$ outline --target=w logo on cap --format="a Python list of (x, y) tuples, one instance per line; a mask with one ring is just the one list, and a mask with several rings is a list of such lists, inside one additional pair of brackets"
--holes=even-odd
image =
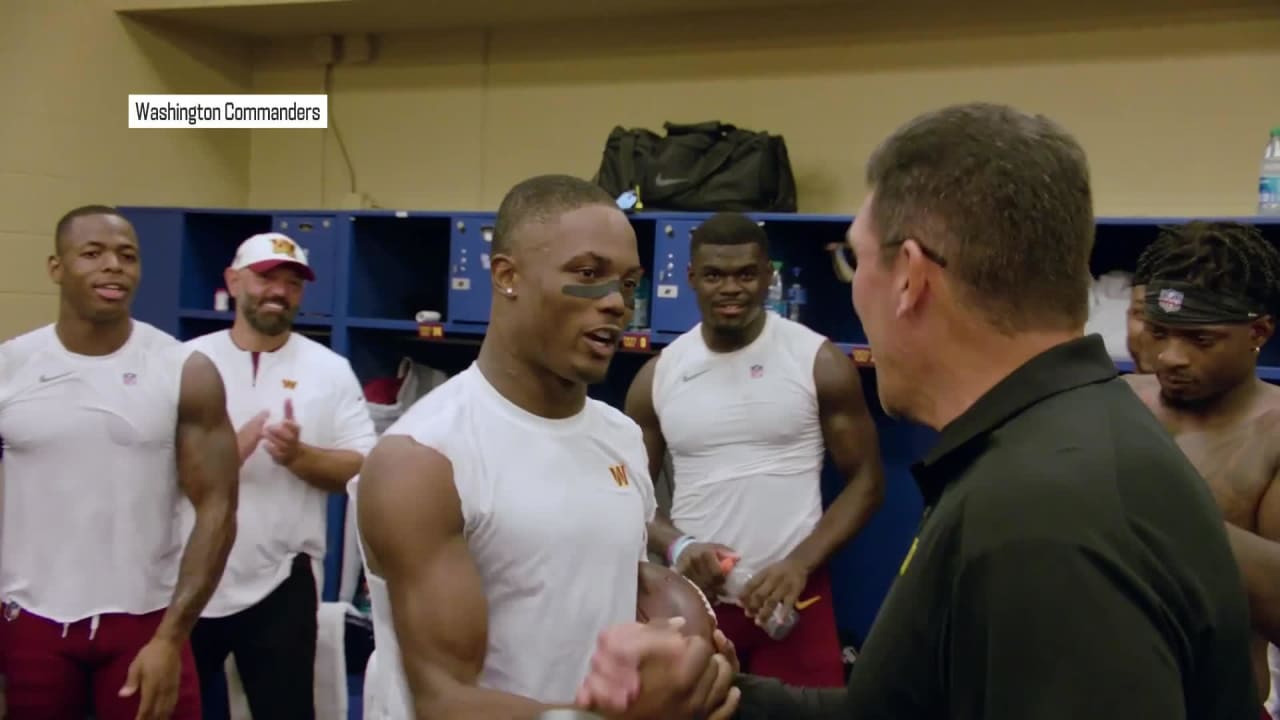
[(281, 254), (286, 255), (292, 258), (296, 258), (296, 245), (286, 238), (278, 237), (271, 238), (272, 252), (276, 254)]
[(315, 281), (315, 273), (309, 266), (307, 249), (290, 237), (278, 232), (256, 234), (243, 241), (237, 250), (231, 269), (236, 270), (249, 269), (260, 274), (267, 273), (279, 266), (287, 264), (300, 273), (308, 281)]

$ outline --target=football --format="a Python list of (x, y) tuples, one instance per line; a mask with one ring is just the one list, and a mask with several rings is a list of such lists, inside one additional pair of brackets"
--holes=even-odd
[(674, 617), (682, 617), (686, 620), (681, 630), (685, 635), (702, 637), (710, 642), (717, 624), (714, 611), (705, 596), (695, 584), (683, 576), (660, 564), (642, 561), (639, 565), (639, 580), (637, 606), (637, 621), (648, 622)]

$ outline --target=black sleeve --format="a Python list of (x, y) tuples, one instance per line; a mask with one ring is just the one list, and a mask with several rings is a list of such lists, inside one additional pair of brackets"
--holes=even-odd
[(787, 686), (774, 679), (748, 675), (740, 675), (735, 682), (741, 693), (739, 709), (733, 720), (849, 720), (853, 717), (847, 704), (848, 694), (844, 688), (830, 689), (812, 689)]
[(1078, 720), (1094, 718), (1183, 718), (1186, 710), (1179, 667), (1169, 641), (1159, 630), (1162, 621), (1159, 600), (1130, 580), (1131, 575), (1094, 551), (1050, 540), (1012, 542), (965, 563), (958, 573), (946, 628), (944, 679), (950, 704), (948, 717), (958, 720)]

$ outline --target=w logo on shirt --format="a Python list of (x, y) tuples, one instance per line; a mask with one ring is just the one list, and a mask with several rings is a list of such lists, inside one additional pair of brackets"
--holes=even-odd
[(620, 488), (624, 488), (629, 486), (629, 480), (627, 474), (626, 467), (622, 465), (614, 465), (609, 467), (610, 473), (616, 486)]

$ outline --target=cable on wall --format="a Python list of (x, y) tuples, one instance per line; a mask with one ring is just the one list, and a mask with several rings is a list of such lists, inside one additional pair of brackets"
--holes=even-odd
[[(333, 75), (334, 65), (331, 61), (324, 66), (323, 92), (329, 99), (328, 128), (332, 133), (340, 151), (347, 170), (349, 185), (348, 191), (353, 194), (357, 192), (357, 182), (356, 173), (338, 124), (334, 110)], [(322, 158), (322, 173), (324, 166), (324, 158)]]

